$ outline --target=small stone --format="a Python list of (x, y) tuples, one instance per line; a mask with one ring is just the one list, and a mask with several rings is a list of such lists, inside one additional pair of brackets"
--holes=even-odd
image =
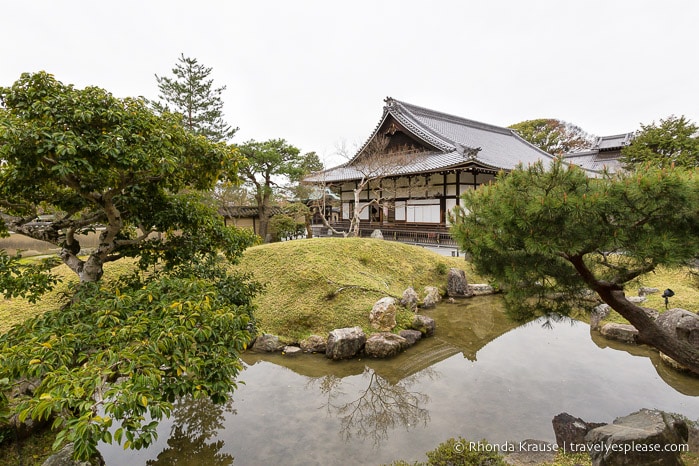
[(406, 340), (406, 344), (408, 347), (413, 345), (422, 338), (422, 333), (418, 330), (407, 329), (405, 330), (401, 330), (398, 334)]
[(366, 336), (361, 327), (357, 327), (337, 329), (330, 332), (327, 342), (326, 357), (335, 360), (346, 359), (351, 358), (358, 354), (364, 347), (366, 340)]
[(605, 425), (604, 423), (589, 423), (579, 418), (577, 418), (567, 413), (560, 413), (553, 418), (552, 423), (557, 445), (565, 451), (573, 451), (581, 445), (585, 443), (585, 437), (590, 430)]
[(294, 346), (285, 346), (282, 351), (284, 355), (289, 356), (296, 356), (302, 353), (302, 349), (300, 347)]
[(450, 268), (447, 279), (447, 296), (454, 298), (463, 298), (472, 296), (472, 290), (468, 285), (464, 271), (457, 268)]
[(660, 291), (658, 288), (644, 287), (640, 287), (638, 291), (638, 296), (646, 296), (650, 294), (654, 294), (659, 292)]
[(377, 358), (385, 358), (397, 355), (406, 345), (406, 339), (398, 335), (386, 332), (373, 334), (366, 340), (365, 349), (366, 356)]
[(327, 340), (321, 336), (317, 335), (310, 335), (307, 339), (300, 342), (300, 346), (303, 351), (309, 353), (325, 353), (327, 346)]
[(478, 296), (495, 294), (497, 292), (493, 286), (486, 284), (471, 284), (469, 286), (472, 296)]
[(279, 339), (276, 335), (268, 334), (262, 334), (256, 338), (252, 348), (253, 351), (262, 352), (274, 352), (279, 350), (282, 346), (279, 341)]
[(390, 297), (384, 297), (375, 303), (369, 315), (369, 320), (373, 328), (382, 331), (391, 331), (396, 325), (396, 315), (397, 311), (394, 298)]
[(436, 326), (434, 319), (427, 316), (421, 315), (415, 315), (412, 324), (412, 329), (420, 331), (424, 336), (430, 336), (434, 335), (435, 330)]
[(384, 239), (383, 235), (380, 229), (376, 229), (374, 230), (373, 230), (370, 237), (376, 239)]
[(402, 297), (400, 301), (400, 304), (410, 310), (415, 311), (417, 310), (417, 305), (419, 298), (417, 294), (413, 288), (409, 287), (403, 292)]
[(634, 326), (629, 324), (607, 323), (600, 329), (600, 333), (607, 338), (628, 343), (635, 343), (638, 335), (638, 331)]
[(608, 304), (604, 303), (597, 306), (591, 311), (590, 320), (590, 325), (591, 329), (596, 330), (600, 330), (600, 322), (606, 318), (611, 313), (611, 308)]
[(423, 308), (429, 308), (433, 307), (441, 301), (441, 296), (438, 288), (432, 286), (428, 286), (424, 288), (425, 296), (423, 303)]

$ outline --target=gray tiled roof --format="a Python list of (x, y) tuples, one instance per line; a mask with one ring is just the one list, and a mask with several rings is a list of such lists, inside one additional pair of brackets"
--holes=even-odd
[(590, 150), (565, 154), (564, 159), (584, 169), (600, 173), (605, 170), (613, 173), (621, 170), (623, 166), (620, 160), (622, 148), (630, 144), (634, 136), (634, 133), (625, 133), (617, 135), (598, 137)]
[(620, 149), (630, 144), (631, 140), (633, 137), (633, 133), (625, 133), (623, 134), (608, 136), (599, 137), (596, 141), (595, 148), (601, 151), (605, 150), (609, 150)]
[(586, 170), (601, 174), (605, 169), (612, 173), (618, 171), (623, 167), (618, 157), (606, 157), (597, 150), (591, 150), (589, 151), (565, 154), (564, 157), (565, 160)]
[(540, 161), (550, 161), (554, 157), (524, 140), (511, 129), (479, 122), (439, 112), (403, 102), (387, 97), (382, 117), (371, 136), (353, 159), (345, 164), (305, 178), (310, 182), (324, 181), (329, 182), (346, 181), (361, 178), (363, 174), (357, 168), (359, 157), (372, 139), (377, 135), (382, 125), (388, 117), (392, 117), (415, 136), (431, 147), (436, 149), (432, 152), (406, 157), (406, 163), (391, 170), (390, 175), (403, 175), (437, 171), (471, 164), (494, 170), (512, 170), (519, 164), (527, 165)]

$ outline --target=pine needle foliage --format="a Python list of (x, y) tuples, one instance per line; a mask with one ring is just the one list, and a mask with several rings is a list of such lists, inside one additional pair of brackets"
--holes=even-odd
[(212, 81), (209, 77), (213, 69), (200, 64), (197, 59), (186, 57), (182, 53), (172, 71), (173, 77), (155, 75), (160, 93), (159, 102), (150, 102), (154, 109), (161, 113), (167, 111), (181, 114), (183, 118), (183, 124), (188, 130), (196, 134), (202, 135), (214, 142), (228, 141), (233, 137), (238, 128), (233, 128), (223, 119), (223, 103), (222, 94), (226, 86), (215, 88)]

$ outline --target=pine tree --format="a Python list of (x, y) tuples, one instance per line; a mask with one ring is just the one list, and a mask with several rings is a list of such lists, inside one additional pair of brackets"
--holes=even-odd
[(185, 127), (193, 133), (202, 135), (215, 142), (225, 141), (233, 137), (238, 128), (233, 128), (223, 120), (223, 102), (221, 96), (226, 87), (213, 88), (213, 80), (208, 78), (212, 69), (201, 64), (195, 59), (181, 55), (172, 71), (174, 77), (159, 76), (155, 74), (160, 92), (159, 102), (151, 102), (154, 109), (159, 112), (169, 111), (182, 114)]
[(622, 149), (622, 161), (628, 168), (648, 166), (663, 167), (677, 166), (691, 169), (699, 167), (699, 127), (683, 116), (677, 117), (672, 115), (665, 119), (661, 119), (658, 125), (654, 122), (649, 125), (641, 125), (641, 129), (637, 131), (630, 145)]

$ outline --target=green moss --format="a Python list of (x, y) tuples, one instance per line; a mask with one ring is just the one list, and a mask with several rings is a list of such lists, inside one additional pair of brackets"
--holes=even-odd
[[(257, 246), (248, 249), (237, 267), (242, 271), (253, 273), (256, 279), (266, 285), (266, 292), (255, 300), (257, 305), (256, 319), (260, 330), (278, 335), (291, 341), (303, 339), (314, 333), (323, 335), (335, 328), (359, 325), (368, 333), (376, 332), (369, 325), (368, 316), (373, 304), (385, 295), (400, 298), (405, 289), (411, 285), (420, 295), (425, 285), (437, 286), (445, 290), (446, 282), (443, 272), (452, 267), (464, 268), (471, 283), (481, 281), (463, 259), (443, 256), (419, 247), (381, 240), (352, 238), (317, 238), (309, 241), (294, 241)], [(398, 314), (399, 329), (407, 327), (412, 316), (406, 311)]]

